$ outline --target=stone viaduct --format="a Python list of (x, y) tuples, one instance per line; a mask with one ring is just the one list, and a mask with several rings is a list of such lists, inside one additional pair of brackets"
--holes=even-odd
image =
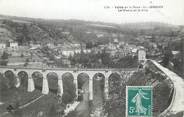
[(131, 74), (137, 69), (86, 69), (68, 68), (36, 68), (18, 67), (0, 67), (0, 72), (3, 74), (5, 74), (5, 72), (9, 71), (13, 72), (16, 78), (17, 82), (16, 87), (19, 87), (20, 85), (20, 80), (18, 76), (19, 73), (22, 72), (22, 71), (27, 73), (28, 77), (28, 84), (27, 91), (30, 92), (34, 91), (35, 89), (34, 79), (32, 78), (32, 74), (36, 72), (40, 72), (43, 76), (42, 91), (43, 94), (48, 94), (49, 92), (49, 88), (47, 76), (50, 73), (56, 73), (58, 77), (58, 95), (61, 96), (63, 95), (63, 80), (62, 78), (63, 74), (67, 73), (71, 73), (73, 75), (74, 81), (73, 79), (76, 89), (76, 97), (78, 97), (78, 81), (77, 79), (79, 74), (84, 73), (88, 75), (89, 77), (89, 100), (93, 100), (93, 79), (95, 75), (99, 73), (103, 74), (105, 79), (104, 82), (104, 90), (105, 98), (108, 99), (109, 89), (109, 78), (111, 74), (116, 73), (120, 75), (121, 78), (121, 72), (125, 72), (129, 74)]

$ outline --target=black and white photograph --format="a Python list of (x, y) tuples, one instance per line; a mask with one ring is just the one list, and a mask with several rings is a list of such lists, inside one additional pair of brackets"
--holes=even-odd
[(0, 117), (184, 117), (184, 5), (184, 0), (0, 0)]

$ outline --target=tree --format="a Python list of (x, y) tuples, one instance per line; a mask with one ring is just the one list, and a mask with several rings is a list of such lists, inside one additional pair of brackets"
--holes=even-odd
[(83, 53), (81, 53), (80, 56), (79, 63), (83, 65), (81, 66), (87, 67), (89, 62), (89, 58), (90, 59), (88, 55)]
[(89, 49), (93, 48), (93, 43), (91, 41), (86, 43), (86, 48)]
[(109, 95), (110, 99), (109, 100), (105, 102), (104, 106), (105, 110), (105, 113), (108, 113), (108, 117), (122, 117), (126, 115), (124, 115), (125, 113), (125, 109), (122, 110), (122, 108), (125, 108), (125, 102), (126, 102), (124, 97), (125, 97), (126, 88), (125, 87), (126, 84), (123, 84), (121, 83), (123, 79), (122, 80), (118, 74), (114, 74), (110, 76), (109, 81)]
[(21, 58), (25, 57), (24, 56), (23, 52), (22, 54), (21, 52)]
[(104, 64), (104, 65), (109, 67), (111, 65), (112, 61), (110, 57), (110, 55), (111, 54), (107, 53), (104, 49), (101, 55), (102, 64)]
[(6, 60), (2, 60), (1, 62), (0, 60), (0, 65), (5, 66), (7, 66), (8, 61)]
[(169, 66), (169, 62), (172, 60), (173, 56), (170, 48), (168, 47), (166, 47), (164, 51), (164, 56), (162, 62), (163, 66), (168, 67)]
[(2, 60), (0, 61), (0, 65), (6, 66), (8, 62), (8, 56), (9, 56), (7, 52), (4, 51), (1, 57)]
[(8, 53), (4, 51), (1, 57), (3, 60), (9, 59), (8, 58)]
[(25, 24), (24, 23), (22, 30), (22, 37), (20, 41), (19, 39), (19, 42), (21, 45), (26, 43), (30, 41), (30, 39), (28, 35), (29, 35), (29, 30), (27, 25)]
[(123, 68), (128, 68), (137, 67), (138, 66), (137, 57), (134, 57), (129, 55), (127, 56), (126, 56), (117, 61), (117, 62), (114, 67)]
[(24, 65), (25, 67), (28, 66), (29, 60), (28, 58), (27, 58)]

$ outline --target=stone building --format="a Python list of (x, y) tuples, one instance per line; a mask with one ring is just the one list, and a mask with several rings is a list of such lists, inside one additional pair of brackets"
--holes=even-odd
[(146, 59), (146, 50), (144, 48), (140, 48), (138, 51), (138, 61), (140, 62), (144, 62)]

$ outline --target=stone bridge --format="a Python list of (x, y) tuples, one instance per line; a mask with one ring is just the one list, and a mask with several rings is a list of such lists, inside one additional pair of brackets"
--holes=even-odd
[(63, 80), (62, 78), (63, 74), (67, 73), (71, 73), (72, 74), (74, 79), (73, 81), (75, 85), (76, 89), (76, 99), (78, 96), (78, 81), (77, 79), (79, 74), (84, 73), (88, 75), (89, 79), (89, 99), (92, 100), (93, 100), (93, 79), (95, 75), (99, 73), (103, 74), (105, 79), (104, 82), (104, 90), (105, 98), (108, 99), (109, 86), (108, 80), (111, 74), (116, 73), (120, 75), (121, 78), (121, 72), (125, 72), (128, 74), (132, 74), (132, 73), (137, 70), (135, 68), (133, 69), (86, 69), (68, 68), (36, 68), (18, 67), (0, 67), (0, 72), (3, 74), (8, 71), (11, 71), (14, 75), (18, 84), (16, 84), (16, 88), (20, 86), (20, 79), (18, 76), (19, 73), (23, 71), (23, 72), (27, 73), (28, 79), (28, 84), (27, 91), (30, 92), (34, 91), (35, 89), (35, 85), (34, 80), (32, 77), (32, 75), (36, 72), (38, 72), (42, 74), (43, 75), (42, 92), (44, 94), (48, 94), (49, 92), (49, 88), (47, 76), (49, 73), (53, 73), (57, 74), (58, 78), (58, 95), (62, 96), (63, 94)]

